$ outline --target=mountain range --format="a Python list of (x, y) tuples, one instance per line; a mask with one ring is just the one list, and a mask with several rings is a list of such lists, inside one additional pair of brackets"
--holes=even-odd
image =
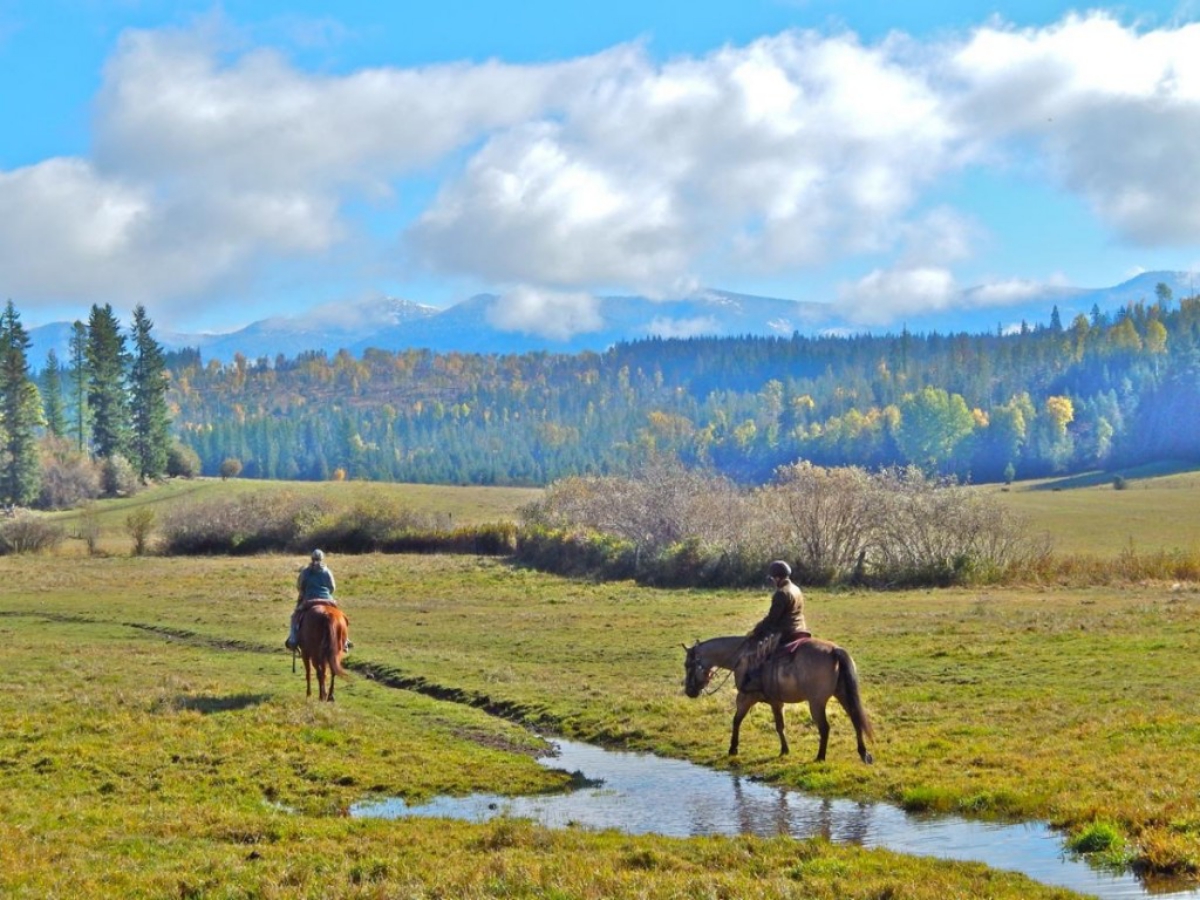
[[(445, 309), (387, 296), (357, 303), (328, 304), (299, 315), (265, 319), (228, 333), (177, 333), (156, 331), (154, 336), (166, 350), (199, 349), (202, 359), (229, 362), (239, 353), (251, 360), (316, 351), (332, 355), (342, 348), (359, 357), (369, 348), (393, 351), (415, 348), (441, 352), (516, 354), (537, 351), (568, 353), (603, 350), (616, 343), (656, 337), (800, 335), (886, 333), (979, 333), (1048, 324), (1055, 307), (1065, 327), (1079, 314), (1113, 313), (1133, 302), (1155, 303), (1158, 284), (1165, 284), (1176, 298), (1194, 295), (1195, 273), (1154, 270), (1109, 288), (1052, 287), (1012, 305), (989, 304), (981, 290), (962, 292), (957, 305), (922, 314), (912, 314), (887, 326), (862, 326), (852, 310), (829, 304), (748, 295), (709, 289), (679, 300), (657, 301), (638, 296), (597, 297), (592, 320), (595, 327), (562, 339), (502, 328), (494, 311), (501, 298), (493, 294), (480, 294)], [(63, 365), (68, 364), (71, 322), (57, 322), (31, 328), (30, 367), (40, 369), (52, 348)]]

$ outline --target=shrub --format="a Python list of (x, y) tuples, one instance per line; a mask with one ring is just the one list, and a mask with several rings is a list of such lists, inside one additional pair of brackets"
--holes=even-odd
[(325, 499), (303, 498), (291, 494), (269, 491), (222, 498), (172, 508), (165, 516), (160, 530), (164, 553), (183, 555), (224, 554), (250, 554), (258, 552), (310, 549), (311, 536), (331, 514), (332, 503)]
[(0, 553), (9, 554), (35, 553), (54, 549), (59, 546), (66, 536), (62, 527), (32, 514), (22, 513), (0, 523)]
[(140, 556), (146, 553), (149, 537), (153, 529), (156, 518), (154, 511), (146, 506), (141, 506), (129, 513), (125, 521), (127, 531), (132, 539), (134, 555)]
[(1124, 476), (1118, 475), (1113, 478), (1113, 488), (1116, 490), (1126, 490), (1128, 487), (1128, 483)]
[(195, 450), (177, 440), (172, 442), (168, 448), (167, 461), (167, 475), (172, 477), (195, 478), (201, 473), (202, 467), (201, 461)]
[(131, 463), (123, 456), (119, 454), (114, 454), (101, 462), (101, 483), (104, 495), (110, 497), (131, 496), (136, 493), (139, 485), (137, 475)]
[(86, 455), (65, 439), (51, 437), (44, 441), (41, 448), (42, 478), (37, 505), (43, 509), (69, 509), (100, 496), (103, 488), (100, 467)]
[(235, 478), (242, 472), (243, 464), (239, 459), (230, 457), (222, 461), (219, 467), (219, 474), (223, 481), (231, 478)]

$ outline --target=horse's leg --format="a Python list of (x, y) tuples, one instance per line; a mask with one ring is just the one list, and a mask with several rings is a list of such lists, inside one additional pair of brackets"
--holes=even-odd
[(329, 669), (329, 686), (326, 699), (332, 703), (334, 700), (334, 687), (337, 669), (336, 660), (331, 662)]
[(785, 730), (783, 708), (783, 704), (777, 701), (771, 703), (775, 724), (776, 730), (780, 740), (780, 756), (788, 755), (790, 750), (785, 734)]
[(312, 693), (311, 689), (312, 683), (312, 663), (310, 659), (307, 655), (303, 655), (303, 660), (305, 668), (306, 682), (306, 696), (310, 698)]
[(319, 686), (319, 701), (323, 701), (327, 699), (326, 688), (326, 665), (324, 660), (318, 660), (317, 665), (317, 674)]
[(815, 699), (809, 701), (810, 715), (819, 732), (819, 748), (815, 761), (820, 762), (825, 760), (830, 729), (826, 713), (826, 700), (819, 701)]
[(758, 701), (750, 695), (739, 692), (737, 696), (735, 714), (733, 720), (731, 738), (728, 755), (737, 755), (738, 751), (740, 727), (742, 721), (747, 713)]

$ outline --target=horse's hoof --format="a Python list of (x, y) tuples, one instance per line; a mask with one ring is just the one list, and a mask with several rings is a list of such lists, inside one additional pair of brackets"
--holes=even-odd
[(869, 752), (865, 751), (862, 755), (862, 761), (866, 764), (870, 765), (874, 763), (873, 755)]

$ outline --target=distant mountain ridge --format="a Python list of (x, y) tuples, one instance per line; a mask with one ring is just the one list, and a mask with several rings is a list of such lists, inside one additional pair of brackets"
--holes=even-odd
[[(295, 316), (271, 317), (226, 334), (155, 333), (165, 350), (198, 349), (203, 360), (231, 361), (238, 352), (251, 360), (319, 351), (331, 355), (344, 348), (358, 357), (369, 348), (392, 351), (416, 348), (440, 352), (515, 354), (538, 351), (569, 353), (603, 350), (616, 343), (653, 337), (814, 335), (832, 333), (859, 334), (899, 333), (902, 328), (914, 333), (984, 333), (1018, 326), (1023, 320), (1032, 326), (1047, 324), (1056, 305), (1064, 327), (1078, 314), (1090, 315), (1094, 307), (1109, 315), (1132, 302), (1154, 303), (1157, 284), (1167, 284), (1176, 299), (1194, 294), (1194, 273), (1176, 271), (1146, 272), (1118, 285), (1099, 289), (1052, 287), (1014, 305), (986, 304), (981, 289), (963, 291), (960, 306), (905, 318), (886, 326), (862, 326), (845, 310), (831, 304), (755, 296), (709, 289), (683, 299), (660, 302), (637, 296), (598, 297), (596, 312), (600, 326), (563, 340), (497, 327), (492, 311), (500, 296), (481, 293), (445, 310), (389, 296), (356, 303), (327, 304)], [(56, 322), (30, 329), (30, 363), (39, 370), (52, 348), (63, 365), (69, 363), (70, 322)]]

